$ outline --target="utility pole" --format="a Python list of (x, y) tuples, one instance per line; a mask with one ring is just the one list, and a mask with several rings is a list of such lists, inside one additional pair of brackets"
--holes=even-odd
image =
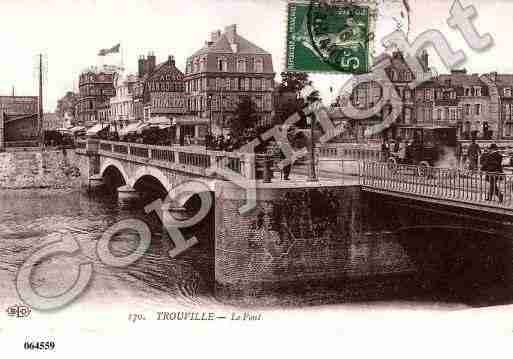
[(43, 67), (42, 54), (40, 54), (39, 57), (39, 100), (38, 123), (38, 131), (40, 143), (40, 147), (43, 148), (44, 146), (44, 139), (43, 118), (44, 114), (43, 107)]

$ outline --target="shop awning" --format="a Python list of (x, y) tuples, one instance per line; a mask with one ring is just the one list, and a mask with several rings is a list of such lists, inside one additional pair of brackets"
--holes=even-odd
[(118, 131), (118, 134), (121, 136), (125, 136), (129, 134), (137, 133), (138, 130), (140, 126), (144, 125), (143, 123), (139, 122), (135, 123), (131, 123), (126, 126)]
[(145, 123), (151, 126), (167, 125), (171, 126), (172, 124), (172, 120), (169, 118), (160, 116), (158, 117), (152, 117)]
[(74, 126), (76, 127), (72, 127), (69, 131), (74, 134), (80, 132), (82, 132), (86, 130), (86, 128), (82, 126)]
[(177, 125), (183, 125), (181, 126), (188, 125), (207, 125), (210, 123), (210, 119), (193, 116), (181, 116), (177, 117), (173, 117), (173, 123)]
[(87, 130), (86, 134), (90, 136), (93, 135), (95, 135), (109, 127), (109, 124), (104, 124), (100, 123), (93, 126)]

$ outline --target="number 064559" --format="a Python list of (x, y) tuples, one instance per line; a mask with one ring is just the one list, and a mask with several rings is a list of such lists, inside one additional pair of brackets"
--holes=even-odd
[(42, 341), (40, 342), (25, 342), (24, 345), (24, 349), (27, 350), (54, 350), (55, 348), (55, 343), (52, 341)]

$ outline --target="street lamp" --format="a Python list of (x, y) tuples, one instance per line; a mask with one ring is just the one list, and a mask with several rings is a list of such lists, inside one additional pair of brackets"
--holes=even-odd
[(207, 105), (209, 113), (209, 128), (207, 140), (205, 142), (205, 146), (207, 150), (210, 145), (212, 134), (212, 94), (208, 94), (207, 99)]
[(310, 182), (318, 182), (318, 180), (315, 167), (315, 148), (314, 131), (316, 115), (312, 112), (311, 114), (307, 116), (306, 120), (311, 129), (310, 150), (310, 162), (309, 173), (307, 181)]
[[(315, 148), (314, 129), (315, 127), (316, 115), (314, 111), (306, 116), (307, 123), (310, 127), (311, 131), (310, 150), (310, 166), (309, 175), (307, 180), (310, 182), (317, 182), (318, 180), (315, 168)], [(306, 86), (301, 92), (301, 97), (303, 97), (308, 105), (311, 105), (315, 103), (320, 101), (320, 97), (318, 91), (314, 89), (310, 86)]]

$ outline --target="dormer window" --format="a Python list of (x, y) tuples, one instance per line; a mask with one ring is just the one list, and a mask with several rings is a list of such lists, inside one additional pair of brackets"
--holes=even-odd
[(470, 96), (470, 88), (465, 88), (465, 96), (468, 97)]
[(195, 58), (193, 64), (193, 72), (195, 73), (199, 72), (199, 62), (198, 58)]
[(207, 65), (207, 57), (205, 56), (201, 58), (200, 63), (200, 72), (202, 72), (206, 71)]

